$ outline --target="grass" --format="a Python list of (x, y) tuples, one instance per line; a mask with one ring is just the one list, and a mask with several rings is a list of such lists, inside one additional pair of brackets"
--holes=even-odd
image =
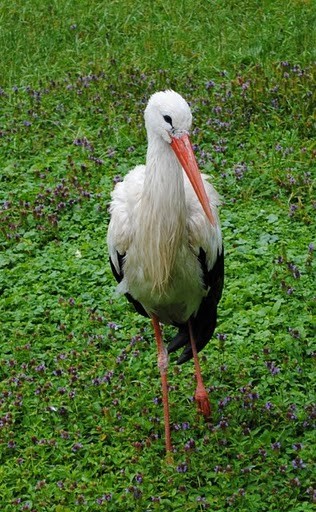
[[(236, 2), (179, 2), (178, 6), (139, 2), (38, 2), (2, 2), (0, 9), (2, 65), (0, 88), (0, 217), (1, 221), (0, 288), (1, 347), (0, 356), (0, 499), (3, 512), (26, 510), (64, 512), (77, 510), (198, 511), (305, 512), (313, 509), (315, 500), (315, 345), (313, 336), (314, 290), (315, 199), (313, 189), (315, 170), (315, 5), (307, 1), (247, 2), (247, 7)], [(142, 114), (150, 93), (171, 86), (190, 100), (194, 116), (193, 140), (201, 168), (213, 176), (213, 181), (223, 198), (221, 213), (226, 253), (226, 281), (216, 334), (203, 353), (203, 373), (210, 389), (214, 415), (208, 425), (198, 419), (192, 399), (194, 387), (190, 363), (178, 368), (171, 359), (170, 384), (174, 464), (165, 463), (160, 388), (151, 326), (120, 299), (113, 298), (115, 285), (108, 265), (105, 242), (108, 204), (113, 182), (145, 157), (146, 145)]]

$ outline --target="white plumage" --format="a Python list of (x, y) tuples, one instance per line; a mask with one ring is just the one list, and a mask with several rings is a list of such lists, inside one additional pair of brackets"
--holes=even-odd
[(208, 270), (212, 268), (222, 247), (222, 239), (217, 210), (220, 203), (219, 197), (213, 186), (208, 181), (207, 176), (203, 175), (203, 182), (215, 222), (214, 228), (207, 218), (192, 186), (175, 155), (166, 136), (168, 123), (163, 119), (163, 115), (170, 115), (176, 133), (185, 133), (190, 130), (191, 118), (189, 107), (180, 95), (171, 90), (153, 95), (144, 114), (148, 133), (148, 147), (146, 164), (135, 167), (114, 189), (110, 208), (111, 218), (108, 231), (108, 244), (110, 257), (118, 273), (120, 269), (117, 253), (124, 255), (124, 276), (118, 287), (119, 293), (130, 293), (135, 300), (139, 301), (150, 316), (154, 313), (164, 323), (184, 323), (198, 308), (202, 298), (207, 291), (202, 286), (201, 267), (198, 260), (200, 248), (205, 251)]
[(158, 350), (158, 364), (161, 376), (164, 410), (166, 449), (168, 453), (172, 450), (170, 430), (167, 375), (168, 358), (161, 334), (160, 323), (173, 323), (180, 331), (168, 346), (168, 351), (172, 352), (184, 346), (184, 351), (178, 360), (179, 364), (194, 357), (197, 385), (195, 396), (200, 412), (208, 419), (211, 412), (208, 396), (202, 379), (197, 352), (203, 348), (212, 336), (216, 325), (217, 305), (221, 297), (224, 273), (222, 239), (217, 209), (220, 202), (218, 195), (206, 176), (200, 174), (188, 135), (191, 125), (192, 116), (189, 106), (181, 96), (173, 91), (155, 93), (149, 100), (145, 113), (145, 118), (148, 140), (146, 164), (138, 166), (128, 173), (123, 182), (118, 183), (113, 191), (110, 209), (111, 218), (108, 230), (108, 246), (112, 270), (119, 284), (117, 290), (127, 296), (139, 313), (152, 318)]

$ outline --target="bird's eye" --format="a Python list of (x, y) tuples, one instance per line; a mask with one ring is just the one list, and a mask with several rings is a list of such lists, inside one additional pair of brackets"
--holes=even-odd
[(172, 118), (168, 115), (164, 115), (163, 117), (166, 122), (172, 126)]

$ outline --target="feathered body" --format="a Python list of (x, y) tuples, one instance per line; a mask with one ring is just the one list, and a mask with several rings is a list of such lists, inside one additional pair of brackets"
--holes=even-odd
[[(217, 208), (220, 203), (219, 196), (204, 174), (202, 179), (214, 221), (213, 225), (209, 222), (193, 188), (170, 144), (169, 136), (188, 132), (191, 124), (191, 112), (183, 98), (171, 90), (153, 95), (145, 112), (148, 141), (146, 164), (138, 166), (128, 173), (124, 180), (117, 184), (113, 192), (110, 209), (111, 219), (108, 230), (108, 246), (112, 269), (119, 283), (118, 291), (126, 295), (140, 313), (158, 317), (161, 322), (175, 324), (181, 328), (172, 350), (188, 344), (188, 330), (183, 326), (190, 318), (199, 320), (195, 329), (197, 337), (202, 324), (209, 323), (197, 341), (199, 350), (205, 345), (215, 329), (217, 304), (220, 298), (223, 284), (223, 259), (222, 238)], [(170, 133), (160, 127), (161, 117), (172, 120)], [(184, 361), (192, 355), (188, 348)], [(198, 317), (203, 308), (203, 319)]]

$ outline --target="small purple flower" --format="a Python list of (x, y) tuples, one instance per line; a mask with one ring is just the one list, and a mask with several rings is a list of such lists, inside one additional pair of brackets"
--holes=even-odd
[(135, 499), (140, 499), (142, 496), (142, 492), (138, 487), (134, 486), (131, 486), (126, 489), (126, 493), (132, 493)]
[(112, 500), (112, 495), (111, 493), (107, 493), (107, 494), (102, 495), (102, 497), (96, 499), (96, 503), (99, 505), (101, 505)]
[(75, 453), (80, 450), (83, 446), (80, 442), (75, 443), (72, 447), (72, 451)]
[(34, 368), (35, 371), (39, 373), (41, 373), (45, 372), (46, 368), (44, 363), (42, 363), (40, 364)]
[(290, 484), (294, 487), (300, 487), (301, 485), (301, 484), (300, 480), (296, 477), (290, 480)]
[(215, 82), (212, 80), (211, 80), (207, 82), (205, 86), (207, 90), (215, 87)]
[(290, 204), (289, 213), (290, 218), (292, 215), (293, 217), (293, 215), (296, 211), (298, 209), (298, 205), (294, 204)]
[(188, 467), (186, 463), (181, 463), (177, 466), (176, 471), (179, 473), (186, 473), (188, 469)]
[(287, 177), (290, 184), (292, 185), (296, 184), (296, 180), (292, 175), (288, 174)]
[(223, 408), (231, 401), (231, 397), (229, 396), (225, 397), (223, 398), (225, 399), (220, 400), (219, 403), (219, 408)]
[(195, 442), (192, 438), (188, 440), (184, 446), (185, 451), (191, 451), (195, 449), (196, 447)]
[(220, 106), (217, 106), (213, 107), (213, 112), (218, 115), (219, 114), (222, 112), (222, 107)]
[(300, 334), (298, 330), (296, 329), (294, 329), (290, 327), (288, 329), (289, 333), (293, 338), (298, 339), (300, 338)]
[(111, 147), (109, 149), (108, 147), (107, 154), (108, 158), (112, 158), (115, 154), (116, 153), (116, 149)]
[(222, 145), (218, 144), (216, 145), (214, 145), (214, 151), (217, 153), (225, 153), (227, 149), (227, 146)]
[(298, 270), (297, 266), (290, 262), (290, 263), (287, 264), (288, 268), (292, 273), (292, 274), (295, 279), (299, 279), (301, 275), (299, 269)]
[(107, 327), (111, 329), (111, 330), (115, 330), (115, 331), (119, 329), (120, 327), (120, 325), (119, 325), (114, 322), (109, 322), (107, 325)]
[(316, 488), (313, 488), (311, 485), (306, 491), (306, 492), (311, 498), (312, 503), (316, 503)]
[(139, 473), (135, 475), (135, 481), (138, 483), (142, 483), (143, 481), (143, 475), (140, 473)]
[(303, 449), (303, 444), (301, 443), (294, 443), (292, 446), (293, 450), (297, 451), (301, 451), (299, 450)]
[(210, 507), (209, 503), (207, 502), (205, 497), (203, 496), (198, 496), (196, 499), (196, 500), (203, 509), (209, 509)]
[(302, 469), (306, 467), (306, 465), (301, 458), (297, 457), (293, 460), (292, 461), (292, 465), (294, 469)]
[(76, 505), (84, 505), (86, 504), (86, 500), (84, 496), (85, 495), (80, 494), (80, 496), (79, 494), (76, 500)]
[(265, 366), (269, 369), (270, 373), (274, 376), (278, 374), (280, 372), (280, 368), (277, 367), (273, 361), (265, 361)]
[(281, 443), (278, 441), (271, 444), (271, 446), (272, 450), (276, 451), (280, 449), (281, 447)]

